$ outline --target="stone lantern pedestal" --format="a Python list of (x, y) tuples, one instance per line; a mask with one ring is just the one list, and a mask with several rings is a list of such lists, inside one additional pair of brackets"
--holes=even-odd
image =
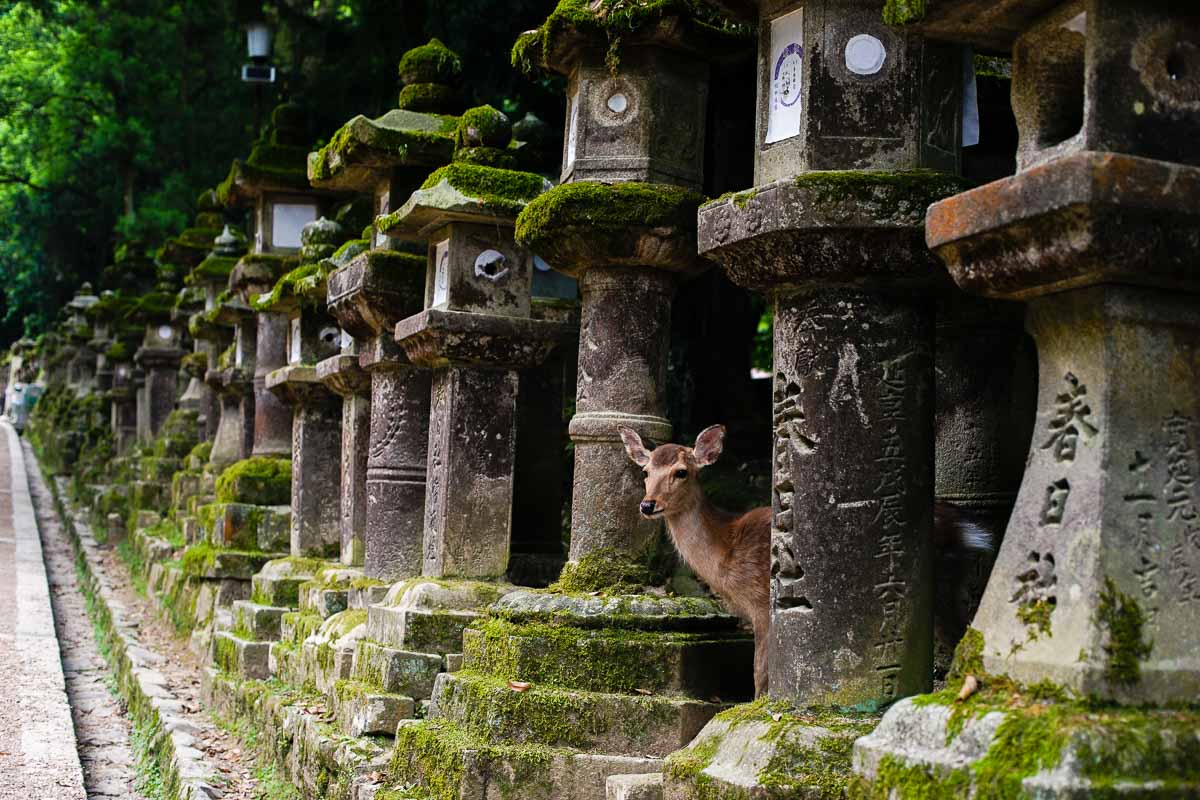
[[(1196, 422), (1200, 409), (1200, 319), (1190, 254), (1197, 244), (1200, 173), (1192, 141), (1200, 120), (1194, 100), (1200, 78), (1182, 66), (1200, 42), (1200, 28), (1162, 4), (1079, 2), (1046, 6), (1018, 2), (993, 19), (968, 2), (962, 16), (939, 13), (926, 22), (966, 41), (1000, 41), (1014, 50), (1014, 106), (1021, 135), (1017, 174), (934, 204), (927, 217), (926, 238), (959, 286), (972, 294), (1027, 302), (1026, 326), (1038, 346), (1039, 387), (1033, 437), (1015, 509), (972, 628), (957, 651), (951, 687), (941, 694), (895, 705), (874, 733), (855, 744), (855, 769), (872, 792), (884, 795), (899, 785), (944, 787), (944, 796), (971, 797), (986, 779), (994, 789), (1047, 797), (1104, 797), (1115, 787), (1133, 796), (1194, 797), (1198, 788), (1187, 744), (1198, 724), (1195, 711), (1170, 705), (1193, 702), (1200, 684), (1193, 576), (1199, 567), (1195, 537)], [(969, 674), (980, 689), (957, 708), (953, 696)], [(1031, 761), (1021, 732), (1036, 729), (1041, 754)]]
[(137, 439), (137, 421), (136, 392), (133, 381), (133, 366), (130, 360), (115, 360), (113, 364), (113, 384), (110, 395), (112, 401), (111, 414), (115, 452), (120, 456), (127, 453)]
[(366, 482), (370, 413), (370, 376), (359, 364), (352, 337), (346, 337), (351, 339), (351, 347), (342, 349), (341, 353), (317, 363), (317, 376), (329, 390), (342, 397), (341, 462), (339, 489), (339, 523), (340, 559), (345, 566), (363, 567), (365, 554), (366, 500)]
[(178, 390), (178, 380), (179, 366), (184, 353), (180, 345), (181, 332), (177, 327), (165, 321), (147, 323), (146, 333), (141, 346), (134, 355), (135, 361), (145, 370), (146, 418), (144, 427), (139, 421), (139, 434), (144, 430), (148, 441), (154, 438), (175, 406)]
[(221, 409), (209, 462), (214, 473), (219, 474), (225, 467), (250, 456), (253, 440), (255, 405), (252, 380), (254, 370), (256, 349), (256, 328), (253, 312), (239, 297), (221, 301), (209, 314), (214, 323), (233, 327), (233, 340), (206, 375), (206, 380), (216, 385)]
[(100, 298), (93, 294), (91, 284), (85, 282), (67, 305), (69, 317), (66, 323), (66, 331), (70, 347), (66, 361), (67, 365), (67, 383), (81, 396), (89, 393), (94, 389), (96, 352), (89, 345), (92, 331), (86, 316), (87, 310), (99, 302)]

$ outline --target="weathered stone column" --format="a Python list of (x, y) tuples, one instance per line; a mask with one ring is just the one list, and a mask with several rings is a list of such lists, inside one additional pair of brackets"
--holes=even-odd
[(354, 337), (346, 336), (348, 341), (339, 354), (318, 363), (317, 376), (329, 389), (343, 398), (342, 404), (339, 535), (341, 562), (349, 566), (363, 566), (365, 554), (366, 500), (366, 479), (370, 426), (370, 377), (360, 366)]
[[(364, 539), (364, 570), (369, 577), (392, 581), (421, 574), (430, 374), (414, 367), (393, 339), (396, 321), (421, 311), (426, 258), (374, 228), (369, 252), (361, 253), (329, 277), (328, 308), (355, 342), (352, 349), (370, 380), (370, 402), (357, 401), (354, 415), (343, 409), (344, 427), (370, 411), (369, 437), (359, 432), (352, 439), (366, 443), (365, 487), (351, 489), (343, 483), (343, 500), (364, 497), (366, 507), (360, 513), (353, 504), (342, 519), (352, 525), (361, 516), (363, 526), (351, 540)], [(340, 191), (371, 192), (377, 217), (391, 214), (428, 175), (430, 169), (450, 161), (455, 145), (445, 114), (458, 110), (460, 60), (437, 41), (408, 52), (401, 63), (401, 79), (407, 84), (396, 108), (373, 120), (360, 115), (346, 123), (325, 148), (309, 157), (309, 176), (313, 186)], [(342, 474), (345, 480), (363, 479), (358, 466), (364, 457), (344, 448)], [(352, 375), (346, 382), (346, 389), (358, 384)]]
[(930, 687), (931, 676), (932, 556), (929, 546), (933, 468), (933, 288), (940, 274), (921, 237), (924, 207), (962, 186), (952, 175), (957, 166), (960, 51), (900, 34), (882, 24), (880, 9), (845, 3), (758, 4), (763, 12), (756, 187), (749, 192), (709, 204), (700, 213), (700, 253), (720, 262), (735, 283), (769, 292), (775, 307), (773, 422), (775, 432), (772, 549), (771, 697), (799, 703), (871, 710)]
[(75, 297), (66, 305), (70, 315), (66, 323), (66, 331), (69, 344), (67, 361), (67, 383), (81, 396), (90, 393), (94, 388), (96, 352), (90, 347), (91, 328), (86, 315), (87, 310), (99, 302), (100, 298), (93, 294), (91, 284), (86, 282), (77, 290)]
[(131, 360), (113, 360), (113, 384), (110, 394), (112, 400), (111, 415), (115, 451), (118, 456), (126, 454), (137, 438), (137, 422), (136, 393), (133, 381), (133, 366)]
[[(135, 359), (145, 371), (146, 415), (145, 430), (151, 441), (156, 435), (175, 406), (178, 390), (178, 374), (183, 352), (180, 346), (180, 332), (178, 328), (166, 321), (148, 323), (142, 345), (135, 354)], [(139, 422), (139, 431), (143, 426)]]
[(222, 309), (228, 295), (222, 296), (234, 267), (246, 250), (245, 236), (227, 225), (213, 241), (211, 253), (184, 278), (188, 285), (202, 290), (204, 294), (204, 310), (192, 315), (188, 322), (189, 332), (196, 344), (196, 352), (205, 354), (205, 370), (201, 378), (207, 390), (201, 397), (201, 413), (205, 420), (205, 438), (214, 442), (213, 450), (220, 448), (224, 454), (217, 462), (224, 466), (236, 460), (241, 448), (233, 434), (234, 428), (233, 419), (225, 420), (225, 408), (234, 409), (234, 398), (223, 399), (222, 365), (217, 362), (232, 344), (235, 332), (233, 326), (239, 316)]
[[(906, 775), (937, 775), (960, 798), (983, 792), (981, 763), (1016, 764), (1029, 753), (1027, 744), (1001, 732), (1036, 729), (1047, 746), (1035, 762), (1009, 769), (986, 788), (1051, 797), (1107, 796), (1115, 785), (1130, 796), (1194, 797), (1200, 790), (1188, 741), (1200, 722), (1194, 709), (1162, 707), (1193, 702), (1200, 688), (1195, 577), (1200, 571), (1195, 479), (1200, 408), (1200, 321), (1194, 253), (1199, 241), (1200, 160), (1193, 145), (1200, 128), (1200, 74), (1194, 68), (1200, 24), (1165, 3), (1089, 1), (1046, 5), (1016, 4), (997, 12), (991, 4), (968, 2), (925, 22), (940, 35), (1014, 50), (1013, 102), (1020, 133), (1017, 174), (934, 204), (927, 217), (926, 238), (961, 289), (987, 297), (1027, 301), (1026, 326), (1038, 346), (1039, 386), (1033, 436), (1015, 508), (972, 630), (960, 645), (949, 694), (898, 704), (855, 749), (855, 767), (879, 797), (897, 789), (899, 761)], [(969, 676), (983, 689), (971, 699), (966, 726), (951, 727), (953, 695)], [(900, 791), (925, 791), (925, 779)]]
[(291, 524), (290, 551), (293, 556), (332, 557), (340, 553), (340, 474), (341, 401), (317, 377), (316, 363), (337, 351), (341, 333), (325, 308), (326, 276), (334, 265), (322, 260), (331, 255), (342, 238), (341, 226), (322, 218), (306, 225), (302, 233), (301, 266), (281, 278), (269, 294), (259, 297), (254, 304), (258, 311), (282, 314), (287, 322), (287, 365), (266, 374), (266, 387), (290, 408), (292, 420)]
[[(461, 147), (455, 163), (434, 173), (386, 223), (384, 234), (423, 238), (429, 245), (424, 312), (398, 322), (394, 335), (413, 363), (433, 370), (427, 487), (425, 506), (423, 574), (437, 577), (498, 578), (506, 573), (509, 555), (516, 442), (518, 370), (539, 365), (569, 332), (567, 326), (530, 318), (530, 290), (534, 268), (532, 254), (515, 246), (511, 231), (517, 214), (527, 201), (550, 189), (550, 183), (539, 175), (470, 162), (502, 163), (512, 128), (503, 113), (484, 107), (466, 111), (460, 123)], [(508, 187), (505, 194), (473, 190), (481, 183)]]
[(218, 470), (250, 456), (253, 443), (256, 399), (253, 390), (252, 377), (255, 369), (256, 347), (256, 326), (254, 313), (238, 296), (222, 301), (216, 308), (215, 322), (234, 325), (233, 340), (229, 347), (218, 359), (214, 378), (220, 382), (221, 414), (209, 462)]

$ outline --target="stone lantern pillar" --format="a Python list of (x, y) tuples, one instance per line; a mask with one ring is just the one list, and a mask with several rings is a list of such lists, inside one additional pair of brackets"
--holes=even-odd
[(212, 240), (208, 255), (185, 276), (185, 285), (203, 293), (203, 309), (188, 317), (188, 331), (194, 343), (194, 355), (200, 363), (196, 365), (201, 386), (196, 391), (201, 418), (204, 422), (202, 432), (204, 439), (213, 440), (220, 426), (222, 404), (219, 395), (221, 387), (217, 362), (220, 356), (232, 342), (232, 331), (230, 326), (218, 323), (219, 307), (223, 300), (220, 296), (227, 285), (229, 276), (238, 259), (245, 251), (244, 236), (241, 240), (227, 224), (220, 234)]
[(302, 234), (301, 266), (279, 280), (271, 292), (256, 299), (255, 310), (285, 314), (288, 321), (288, 364), (266, 375), (266, 387), (292, 408), (291, 552), (292, 556), (331, 557), (340, 551), (339, 517), (341, 402), (318, 378), (315, 364), (339, 350), (340, 331), (324, 306), (328, 258), (343, 238), (340, 225), (322, 218), (307, 224)]
[(573, 563), (602, 550), (636, 560), (647, 559), (659, 536), (660, 522), (642, 519), (637, 506), (643, 495), (642, 476), (625, 455), (617, 429), (623, 425), (656, 442), (670, 440), (665, 393), (671, 299), (677, 278), (706, 268), (695, 255), (694, 211), (702, 178), (709, 55), (731, 45), (709, 38), (711, 31), (677, 15), (660, 22), (651, 17), (636, 20), (635, 30), (620, 34), (620, 68), (614, 72), (605, 61), (609, 40), (571, 26), (550, 25), (522, 37), (514, 51), (522, 60), (539, 63), (568, 77), (567, 129), (561, 176), (563, 184), (529, 206), (517, 223), (516, 237), (555, 269), (578, 279), (582, 297), (576, 413), (568, 429), (576, 449), (569, 558)]
[(125, 359), (113, 359), (113, 382), (110, 395), (112, 401), (111, 410), (111, 421), (114, 440), (114, 448), (117, 455), (125, 455), (137, 439), (137, 413), (136, 390), (134, 382), (134, 369), (130, 356)]
[[(293, 104), (283, 104), (274, 110), (271, 124), (245, 161), (235, 161), (226, 180), (217, 189), (218, 199), (227, 206), (252, 207), (253, 232), (251, 253), (241, 259), (230, 278), (230, 289), (240, 292), (248, 303), (255, 295), (269, 291), (278, 279), (297, 263), (290, 257), (300, 249), (302, 227), (318, 218), (328, 201), (308, 185), (305, 165), (308, 151), (304, 110)], [(256, 349), (254, 379), (255, 418), (252, 456), (283, 456), (291, 453), (291, 413), (284, 403), (266, 388), (266, 374), (287, 364), (287, 317), (273, 312), (258, 312), (255, 319)]]
[[(1036, 342), (1040, 377), (1033, 438), (1015, 508), (971, 632), (958, 650), (952, 691), (970, 674), (985, 690), (972, 700), (967, 725), (949, 732), (949, 697), (896, 705), (873, 734), (855, 745), (856, 770), (883, 795), (894, 788), (897, 761), (916, 774), (935, 774), (963, 797), (979, 792), (979, 762), (1021, 758), (1026, 746), (1000, 732), (1043, 723), (1048, 747), (1035, 763), (1003, 776), (1013, 789), (1046, 796), (1102, 796), (1118, 785), (1124, 793), (1190, 798), (1199, 791), (1187, 745), (1199, 722), (1195, 710), (1163, 708), (1193, 702), (1200, 687), (1195, 581), (1200, 565), (1195, 487), (1200, 388), (1200, 320), (1195, 269), (1200, 166), (1194, 143), (1200, 123), (1199, 23), (1166, 3), (1089, 2), (1017, 3), (1000, 11), (975, 1), (935, 10), (920, 24), (941, 36), (1014, 53), (1013, 102), (1020, 135), (1016, 174), (937, 203), (929, 210), (925, 237), (959, 286), (972, 294), (1027, 302), (1026, 326)], [(1147, 731), (1135, 747), (1127, 733)], [(985, 689), (1004, 684), (1003, 698)]]
[(70, 356), (67, 367), (67, 382), (81, 396), (90, 393), (94, 388), (96, 352), (88, 345), (91, 338), (91, 328), (87, 320), (86, 311), (100, 300), (93, 294), (91, 284), (85, 282), (77, 291), (75, 297), (67, 304), (68, 316), (66, 331), (71, 347)]
[[(347, 564), (362, 563), (368, 577), (391, 581), (420, 574), (428, 433), (429, 373), (413, 367), (394, 339), (395, 323), (422, 310), (425, 258), (372, 227), (371, 250), (360, 253), (329, 276), (328, 307), (350, 339), (341, 354), (317, 366), (322, 379), (343, 395), (342, 478), (342, 559)], [(400, 72), (405, 85), (397, 108), (376, 119), (356, 116), (332, 137), (328, 146), (310, 156), (308, 170), (313, 187), (372, 194), (376, 216), (388, 215), (417, 188), (433, 168), (451, 161), (455, 119), (446, 115), (456, 109), (461, 61), (437, 41), (405, 53)]]
[[(145, 403), (138, 424), (139, 440), (148, 443), (154, 438), (175, 406), (178, 390), (178, 372), (183, 353), (181, 345), (182, 332), (179, 326), (170, 322), (169, 316), (162, 314), (155, 320), (146, 323), (142, 344), (133, 357), (145, 372)], [(161, 293), (163, 298), (170, 298), (169, 294)]]
[[(425, 502), (423, 574), (436, 577), (499, 578), (506, 573), (511, 537), (519, 370), (538, 366), (570, 331), (570, 325), (531, 318), (532, 254), (516, 246), (511, 229), (522, 206), (552, 186), (539, 175), (469, 163), (481, 151), (502, 153), (511, 138), (511, 126), (505, 116), (489, 106), (466, 111), (460, 123), (462, 145), (453, 164), (434, 173), (386, 223), (385, 234), (425, 239), (429, 249), (424, 311), (397, 323), (394, 335), (412, 363), (433, 370), (427, 487)], [(480, 186), (507, 187), (503, 192)]]
[[(933, 445), (934, 289), (941, 274), (921, 238), (926, 205), (957, 190), (961, 53), (957, 48), (902, 35), (882, 23), (880, 5), (833, 2), (761, 3), (756, 185), (751, 191), (705, 205), (700, 212), (699, 252), (721, 264), (734, 283), (768, 292), (775, 309), (773, 421), (774, 433), (770, 679), (772, 697), (802, 704), (875, 709), (931, 686), (932, 555), (930, 548)], [(830, 648), (833, 639), (849, 641), (846, 647)]]

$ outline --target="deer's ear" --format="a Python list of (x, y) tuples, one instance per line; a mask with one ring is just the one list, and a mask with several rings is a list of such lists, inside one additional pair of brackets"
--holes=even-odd
[(639, 435), (633, 430), (627, 427), (619, 426), (618, 430), (629, 458), (636, 464), (640, 466), (644, 466), (650, 462), (650, 454), (646, 449)]
[(693, 449), (693, 455), (698, 465), (702, 467), (714, 463), (721, 455), (725, 433), (725, 427), (719, 424), (708, 427), (699, 434)]

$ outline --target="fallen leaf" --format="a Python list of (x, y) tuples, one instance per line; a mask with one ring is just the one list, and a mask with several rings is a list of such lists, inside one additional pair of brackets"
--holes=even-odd
[(531, 688), (532, 684), (528, 682), (524, 682), (512, 680), (508, 680), (508, 684), (509, 688), (517, 692), (524, 692)]
[(640, 688), (638, 688), (634, 691), (639, 694), (648, 696), (654, 694), (651, 690)]
[(963, 684), (956, 698), (956, 702), (961, 702), (965, 700), (975, 693), (979, 687), (979, 682), (975, 676), (969, 674), (964, 677)]

